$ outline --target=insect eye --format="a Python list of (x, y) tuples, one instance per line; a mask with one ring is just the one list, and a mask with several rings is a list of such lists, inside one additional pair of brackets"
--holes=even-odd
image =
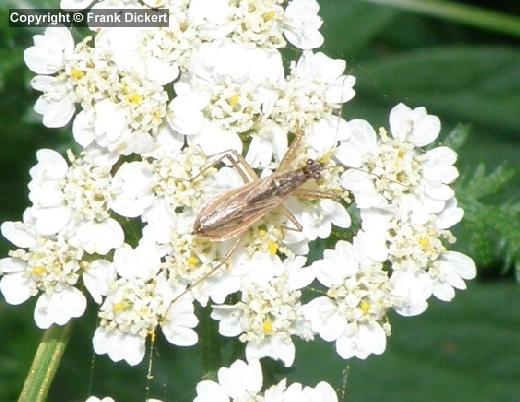
[(310, 159), (308, 159), (306, 163), (308, 167), (309, 166), (312, 166), (314, 164), (314, 160)]

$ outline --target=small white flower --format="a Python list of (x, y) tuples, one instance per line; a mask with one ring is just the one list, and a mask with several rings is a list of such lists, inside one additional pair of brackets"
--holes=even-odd
[(37, 301), (34, 315), (36, 323), (39, 327), (45, 329), (54, 324), (63, 325), (73, 318), (81, 317), (86, 307), (86, 298), (74, 285), (78, 282), (81, 273), (82, 251), (70, 245), (64, 237), (44, 237), (38, 234), (34, 226), (34, 220), (30, 210), (26, 210), (24, 217), (24, 223), (18, 222), (6, 222), (2, 224), (1, 229), (3, 236), (20, 248), (9, 253), (9, 257), (0, 260), (0, 272), (3, 276), (0, 282), (0, 290), (9, 304), (21, 304), (30, 297), (40, 294)]
[(139, 246), (133, 250), (128, 244), (115, 251), (114, 266), (120, 278), (108, 284), (107, 289), (99, 289), (100, 294), (106, 290), (105, 298), (99, 312), (100, 322), (93, 339), (94, 349), (97, 354), (107, 354), (114, 361), (124, 360), (131, 365), (139, 364), (144, 356), (146, 337), (154, 333), (157, 327), (161, 326), (168, 342), (184, 346), (193, 345), (199, 340), (193, 329), (198, 322), (195, 315), (192, 301), (188, 294), (184, 295), (184, 287), (174, 288), (168, 281), (164, 273), (159, 272), (161, 263), (159, 251), (156, 245), (146, 240), (141, 240)]
[(428, 115), (424, 108), (410, 109), (401, 103), (393, 109), (390, 116), (392, 130), (390, 138), (384, 129), (380, 129), (378, 140), (374, 129), (365, 120), (352, 120), (346, 125), (350, 134), (346, 140), (342, 142), (335, 156), (344, 164), (353, 167), (342, 174), (342, 186), (354, 193), (357, 205), (361, 208), (384, 208), (396, 210), (398, 214), (410, 215), (413, 223), (424, 223), (428, 220), (429, 214), (441, 212), (455, 193), (449, 186), (458, 176), (458, 170), (453, 166), (457, 157), (456, 153), (447, 147), (438, 147), (424, 153), (418, 148), (429, 144), (437, 137), (440, 129), (440, 122), (436, 116)]
[(276, 402), (280, 401), (287, 402), (337, 402), (338, 400), (336, 393), (329, 383), (321, 381), (315, 388), (309, 387), (304, 387), (298, 383), (294, 383), (285, 389), (285, 382), (280, 383), (278, 386), (274, 386), (265, 392), (265, 402)]
[(101, 304), (103, 296), (108, 294), (110, 284), (114, 282), (117, 278), (117, 274), (113, 264), (105, 260), (95, 260), (86, 265), (83, 275), (83, 283), (97, 304)]
[(113, 398), (109, 397), (105, 397), (101, 399), (95, 396), (89, 396), (91, 397), (87, 398), (85, 402), (115, 402), (115, 400)]
[(72, 85), (66, 77), (60, 74), (51, 76), (62, 71), (66, 68), (67, 62), (74, 50), (74, 41), (68, 28), (52, 27), (46, 29), (44, 35), (34, 35), (34, 46), (26, 49), (24, 53), (24, 61), (30, 69), (38, 74), (31, 82), (34, 89), (44, 92), (38, 99), (35, 105), (35, 111), (43, 116), (43, 122), (45, 126), (52, 128), (62, 127), (70, 121), (75, 111), (75, 98), (72, 92)]
[[(295, 355), (295, 348), (290, 336), (296, 335), (305, 340), (312, 339), (309, 323), (304, 319), (300, 299), (301, 293), (299, 289), (311, 283), (314, 277), (309, 269), (300, 268), (306, 260), (302, 257), (297, 257), (293, 259), (287, 259), (282, 263), (277, 256), (264, 256), (257, 254), (252, 257), (249, 264), (250, 274), (244, 278), (245, 282), (241, 289), (241, 301), (234, 305), (217, 305), (213, 307), (212, 318), (219, 320), (219, 332), (225, 336), (238, 336), (241, 341), (247, 343), (246, 350), (246, 355), (249, 361), (266, 356), (282, 360), (287, 367), (292, 365)], [(270, 261), (270, 267), (267, 262)]]
[(179, 95), (170, 102), (168, 121), (174, 130), (189, 136), (188, 140), (190, 144), (199, 144), (205, 153), (212, 154), (228, 149), (242, 150), (242, 143), (238, 135), (252, 130), (257, 122), (264, 116), (264, 106), (273, 102), (275, 84), (283, 79), (283, 64), (279, 52), (226, 43), (207, 45), (202, 47), (194, 53), (191, 63), (190, 76), (183, 79), (174, 86)]
[(193, 402), (221, 402), (255, 400), (261, 391), (262, 385), (262, 375), (261, 366), (258, 360), (251, 360), (248, 364), (241, 360), (237, 360), (228, 368), (224, 367), (219, 369), (218, 374), (218, 382), (210, 380), (204, 380), (199, 383), (196, 388), (197, 394)]
[(334, 250), (325, 250), (323, 260), (317, 261), (311, 266), (320, 282), (329, 288), (326, 295), (314, 299), (305, 306), (305, 315), (312, 323), (313, 330), (319, 333), (321, 338), (329, 342), (335, 342), (338, 354), (346, 359), (354, 356), (363, 359), (372, 354), (380, 354), (384, 352), (386, 345), (386, 337), (389, 333), (390, 328), (386, 320), (386, 310), (391, 306), (390, 289), (387, 273), (383, 270), (381, 264), (363, 265), (357, 254), (358, 243), (351, 244), (345, 241), (339, 241)]
[(153, 187), (154, 183), (153, 179), (152, 172), (146, 164), (142, 162), (124, 162), (119, 168), (112, 181), (112, 190), (114, 197), (110, 203), (110, 208), (115, 212), (123, 216), (130, 217), (136, 217), (142, 214), (152, 203), (154, 199)]
[(339, 202), (325, 199), (318, 202), (301, 201), (296, 199), (293, 199), (286, 203), (289, 210), (293, 213), (297, 220), (302, 226), (302, 232), (297, 234), (303, 235), (309, 240), (314, 240), (319, 237), (324, 239), (330, 236), (331, 232), (332, 224), (342, 228), (346, 228), (350, 226), (351, 222), (351, 218), (343, 205)]
[(319, 48), (323, 43), (324, 38), (319, 31), (322, 21), (318, 14), (319, 10), (319, 3), (315, 0), (291, 0), (285, 10), (285, 29), (284, 33), (288, 40), (296, 47), (303, 49)]
[(34, 46), (26, 49), (24, 52), (24, 60), (28, 67), (37, 74), (42, 74), (46, 75), (53, 74), (57, 72), (64, 67), (65, 59), (74, 49), (74, 42), (71, 34), (68, 28), (56, 27), (51, 27), (46, 29), (44, 35), (35, 35), (33, 39), (34, 41)]
[(228, 368), (224, 367), (218, 370), (218, 382), (210, 380), (202, 380), (197, 386), (197, 395), (193, 402), (219, 402), (242, 401), (285, 402), (338, 402), (337, 396), (330, 384), (323, 382), (318, 383), (315, 387), (304, 387), (298, 383), (294, 383), (287, 387), (285, 379), (268, 389), (262, 395), (261, 390), (263, 381), (261, 367), (258, 360), (252, 360), (247, 364), (241, 360), (237, 360)]
[(465, 289), (466, 287), (464, 280), (470, 280), (475, 278), (476, 274), (476, 269), (475, 264), (471, 258), (461, 253), (454, 251), (449, 251), (444, 254), (440, 258), (437, 266), (429, 271), (431, 277), (433, 282), (433, 295), (439, 299), (445, 301), (449, 301), (455, 296), (455, 289)]
[(228, 0), (193, 0), (189, 2), (189, 8), (187, 14), (189, 25), (193, 24), (196, 28), (202, 39), (211, 40), (222, 38), (230, 34), (235, 28), (236, 23), (232, 21), (234, 12), (233, 7)]
[(437, 116), (428, 115), (424, 107), (420, 107), (412, 109), (401, 103), (393, 108), (390, 115), (390, 127), (394, 138), (403, 142), (410, 142), (418, 147), (422, 147), (431, 143), (436, 139), (440, 131), (440, 121)]
[[(395, 297), (394, 309), (401, 315), (410, 316), (422, 313), (427, 307), (427, 300), (432, 294), (442, 300), (449, 301), (454, 297), (454, 288), (465, 289), (464, 279), (473, 279), (475, 275), (475, 267), (473, 261), (463, 254), (447, 250), (447, 246), (456, 240), (448, 229), (460, 220), (464, 211), (457, 207), (456, 199), (451, 199), (440, 216), (430, 214), (427, 224), (414, 224), (412, 220), (397, 218), (387, 211), (372, 209), (367, 209), (362, 212), (363, 225), (365, 236), (372, 240), (366, 252), (369, 257), (375, 260), (387, 259), (390, 263), (393, 271), (391, 277), (392, 293)], [(383, 258), (375, 257), (375, 253)]]
[(111, 166), (96, 166), (85, 156), (81, 158), (76, 158), (70, 153), (71, 166), (69, 167), (63, 157), (56, 152), (48, 149), (43, 149), (36, 152), (38, 164), (30, 170), (31, 177), (29, 198), (33, 202), (32, 213), (35, 218), (35, 228), (41, 235), (53, 235), (67, 228), (70, 231), (75, 232), (71, 239), (71, 243), (91, 254), (96, 253), (105, 255), (112, 249), (118, 248), (124, 242), (124, 233), (119, 223), (110, 216), (108, 205), (112, 198), (110, 190), (111, 176)]
[(281, 124), (292, 129), (304, 127), (324, 118), (330, 118), (333, 111), (338, 110), (342, 104), (347, 102), (355, 96), (354, 86), (355, 82), (355, 77), (351, 75), (345, 75), (344, 71), (346, 67), (345, 61), (332, 59), (320, 52), (304, 51), (299, 60), (291, 65), (291, 74), (287, 77), (286, 81), (280, 85), (280, 96), (273, 106), (272, 117)]

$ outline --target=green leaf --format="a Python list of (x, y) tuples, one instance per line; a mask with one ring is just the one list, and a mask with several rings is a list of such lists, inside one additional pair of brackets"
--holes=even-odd
[(387, 6), (407, 11), (438, 17), (460, 23), (474, 26), (514, 36), (520, 36), (520, 18), (515, 16), (488, 10), (481, 8), (446, 0), (441, 1), (437, 0), (365, 0), (363, 1)]
[(398, 13), (393, 10), (350, 1), (320, 0), (320, 14), (324, 22), (321, 31), (325, 38), (323, 49), (329, 56), (339, 58), (346, 57), (349, 62), (352, 56), (365, 47), (372, 39), (392, 22)]
[(465, 176), (457, 183), (456, 188), (460, 204), (465, 212), (465, 216), (460, 233), (461, 244), (465, 251), (474, 258), (481, 269), (488, 267), (496, 262), (503, 261), (503, 271), (507, 271), (520, 263), (520, 203), (518, 193), (510, 189), (518, 188), (518, 180), (514, 180), (519, 172), (514, 168), (499, 167), (490, 173), (486, 172), (485, 166), (481, 163), (474, 173)]
[(388, 108), (402, 101), (410, 105), (426, 105), (429, 111), (450, 119), (454, 123), (471, 122), (492, 137), (501, 132), (508, 135), (510, 139), (520, 137), (520, 63), (520, 51), (515, 49), (501, 48), (439, 48), (413, 51), (405, 54), (366, 64), (356, 69), (364, 73), (358, 77), (356, 90), (359, 95), (356, 99), (367, 105), (384, 105)]
[(455, 151), (459, 150), (462, 146), (467, 140), (471, 128), (467, 125), (460, 124), (456, 127), (441, 141), (442, 145), (449, 147)]

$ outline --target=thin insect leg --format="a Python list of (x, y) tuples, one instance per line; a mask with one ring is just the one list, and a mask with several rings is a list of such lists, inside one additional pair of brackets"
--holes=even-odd
[[(245, 183), (252, 181), (258, 178), (255, 171), (239, 153), (234, 150), (227, 150), (222, 153), (222, 156), (221, 156), (203, 168), (194, 176), (188, 179), (181, 179), (186, 181), (193, 182), (205, 172), (209, 169), (217, 164), (226, 160), (230, 162), (233, 167), (236, 168), (239, 174)], [(206, 157), (211, 157), (219, 154), (214, 154)]]
[(375, 177), (381, 180), (385, 180), (399, 185), (405, 188), (405, 189), (410, 187), (407, 185), (392, 179), (379, 175), (357, 167), (346, 166), (347, 170), (350, 169), (354, 169)]
[(296, 132), (295, 137), (289, 148), (285, 154), (277, 169), (278, 172), (282, 172), (288, 169), (290, 165), (295, 158), (297, 153), (297, 151), (300, 147), (303, 139), (303, 131), (297, 128)]
[(300, 224), (296, 218), (285, 206), (281, 205), (280, 209), (284, 214), (291, 222), (295, 227), (296, 228), (292, 228), (285, 225), (283, 226), (288, 230), (290, 230), (300, 232), (303, 230), (303, 226)]
[(201, 284), (211, 276), (218, 270), (227, 263), (230, 258), (234, 253), (237, 249), (243, 238), (242, 235), (237, 241), (226, 253), (222, 259), (220, 263), (219, 263), (208, 272), (206, 273), (173, 299), (170, 303), (163, 317), (165, 320), (171, 308), (178, 300), (189, 292), (195, 287)]
[(239, 162), (231, 157), (231, 154), (226, 154), (223, 158), (223, 159), (227, 158), (230, 162), (232, 166), (236, 169), (241, 178), (244, 183), (245, 184), (250, 183), (248, 182), (252, 181), (249, 176), (245, 172), (243, 167), (239, 165)]
[[(237, 152), (231, 149), (227, 154), (228, 158), (236, 169), (239, 170), (239, 173), (244, 180), (245, 183), (247, 183), (258, 179), (258, 176), (252, 167), (245, 159), (242, 155)], [(231, 159), (232, 154), (236, 159), (236, 161)]]
[[(238, 163), (234, 160), (232, 158), (229, 151), (226, 151), (223, 155), (213, 161), (204, 167), (194, 176), (188, 179), (183, 179), (190, 182), (196, 181), (195, 180), (202, 175), (209, 169), (221, 162), (225, 161), (226, 159), (230, 161), (233, 166), (237, 168), (237, 170), (239, 170), (238, 165)], [(241, 175), (243, 178), (242, 174)]]
[(291, 195), (292, 195), (298, 198), (313, 201), (313, 200), (328, 199), (335, 200), (339, 198), (338, 192), (330, 191), (326, 191), (307, 189), (300, 188), (293, 191)]

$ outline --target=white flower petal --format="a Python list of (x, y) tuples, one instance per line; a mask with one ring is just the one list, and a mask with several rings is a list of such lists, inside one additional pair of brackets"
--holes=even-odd
[(145, 352), (145, 339), (137, 335), (125, 334), (115, 331), (108, 332), (102, 328), (97, 328), (93, 339), (94, 349), (97, 354), (108, 354), (111, 360), (115, 362), (124, 360), (132, 366), (139, 364), (143, 359)]
[(160, 256), (159, 251), (154, 243), (142, 240), (140, 244), (133, 250), (129, 245), (125, 244), (114, 252), (114, 264), (118, 273), (123, 277), (129, 279), (137, 278), (146, 280), (152, 278), (157, 272), (160, 267)]
[(429, 144), (437, 138), (440, 131), (440, 121), (437, 116), (428, 115), (425, 108), (421, 107), (412, 109), (401, 103), (393, 108), (390, 115), (390, 123), (392, 134), (395, 138), (404, 141), (411, 141), (416, 147), (421, 147)]
[(73, 318), (81, 317), (85, 311), (86, 305), (86, 298), (79, 290), (74, 287), (70, 286), (64, 288), (60, 291), (49, 295), (44, 293), (38, 298), (34, 314), (36, 325), (40, 328), (45, 329), (49, 327), (53, 324), (63, 325)]
[(16, 246), (22, 248), (31, 248), (36, 246), (36, 238), (34, 234), (29, 229), (26, 225), (20, 222), (5, 222), (0, 226), (0, 230), (3, 236)]
[(229, 402), (230, 400), (228, 396), (219, 384), (213, 381), (209, 380), (203, 380), (197, 384), (196, 391), (197, 391), (197, 395), (193, 402)]
[(49, 128), (57, 128), (64, 127), (70, 120), (75, 112), (75, 107), (73, 102), (67, 97), (63, 97), (59, 99), (49, 99), (42, 95), (38, 99), (33, 109), (38, 113), (43, 115), (43, 119), (42, 121), (45, 126)]
[(37, 291), (34, 282), (25, 276), (23, 272), (16, 272), (14, 273), (9, 273), (2, 277), (0, 281), (0, 290), (5, 299), (8, 304), (17, 305), (21, 304), (30, 297), (36, 295)]
[(349, 133), (347, 141), (343, 141), (336, 151), (336, 156), (345, 166), (359, 167), (362, 165), (367, 155), (374, 151), (376, 147), (377, 138), (375, 130), (372, 127), (366, 120), (354, 119), (347, 123), (346, 131)]
[(97, 223), (95, 221), (82, 223), (78, 228), (77, 238), (79, 243), (78, 246), (90, 254), (98, 254), (103, 255), (107, 254), (110, 250), (119, 248), (124, 243), (124, 234), (123, 230), (118, 222), (111, 218), (108, 218), (107, 220)]
[(117, 275), (114, 265), (108, 261), (102, 260), (95, 260), (88, 264), (83, 275), (83, 283), (97, 304), (101, 304), (102, 300), (102, 296), (106, 296), (108, 293), (110, 283), (116, 280)]
[(45, 236), (52, 235), (57, 233), (65, 227), (69, 222), (71, 218), (71, 211), (67, 207), (63, 206), (58, 207), (40, 208), (34, 211), (36, 220), (35, 225), (35, 229), (41, 234)]
[(29, 172), (32, 179), (40, 181), (53, 180), (61, 180), (66, 177), (68, 170), (68, 165), (64, 158), (56, 151), (49, 149), (41, 149), (36, 152), (36, 156), (38, 164), (31, 168)]

